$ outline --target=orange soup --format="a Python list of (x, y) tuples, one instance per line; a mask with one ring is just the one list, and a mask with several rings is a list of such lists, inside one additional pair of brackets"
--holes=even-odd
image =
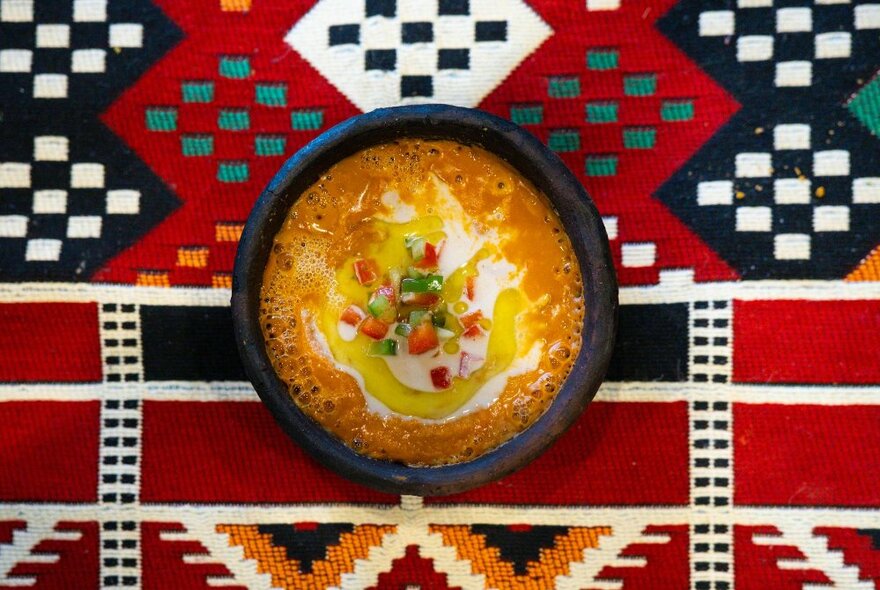
[(367, 456), (415, 465), (438, 465), (471, 460), (507, 441), (539, 418), (554, 398), (579, 351), (584, 308), (581, 275), (570, 243), (547, 199), (512, 167), (484, 149), (445, 141), (406, 139), (366, 149), (337, 163), (303, 193), (290, 210), (275, 240), (264, 274), (261, 295), (261, 324), (270, 361), (298, 407), (354, 450)]

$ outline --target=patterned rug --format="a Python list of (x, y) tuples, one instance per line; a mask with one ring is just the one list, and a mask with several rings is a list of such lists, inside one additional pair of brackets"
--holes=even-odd
[[(790, 590), (817, 587), (880, 589), (880, 77), (880, 3), (846, 0), (0, 0), (0, 588), (403, 588)], [(331, 125), (376, 106), (434, 101), (479, 107), (522, 124), (560, 155), (591, 193), (604, 217), (621, 283), (620, 340), (606, 385), (578, 424), (533, 465), (497, 483), (453, 497), (423, 499), (383, 495), (341, 479), (314, 462), (282, 434), (247, 383), (233, 345), (229, 306), (230, 271), (238, 237), (255, 197), (283, 160)]]

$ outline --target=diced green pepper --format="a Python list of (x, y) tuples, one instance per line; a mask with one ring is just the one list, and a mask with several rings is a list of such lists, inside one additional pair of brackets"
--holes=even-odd
[(395, 334), (404, 337), (410, 336), (409, 335), (412, 330), (412, 325), (405, 323), (398, 323), (394, 330)]
[(396, 340), (392, 339), (384, 339), (379, 341), (373, 342), (370, 345), (368, 354), (371, 356), (395, 356), (397, 353), (398, 344)]
[(388, 298), (380, 294), (374, 297), (371, 301), (369, 301), (367, 306), (370, 313), (376, 318), (383, 316), (391, 307), (391, 303)]
[(438, 293), (442, 291), (443, 277), (440, 275), (429, 275), (425, 277), (416, 279), (408, 278), (403, 279), (401, 283), (401, 292), (422, 293)]
[(433, 313), (432, 317), (432, 321), (433, 325), (440, 328), (444, 328), (446, 323), (446, 312), (442, 310), (438, 310)]
[(410, 326), (415, 326), (421, 323), (423, 319), (429, 312), (422, 310), (415, 310), (410, 312), (409, 321)]

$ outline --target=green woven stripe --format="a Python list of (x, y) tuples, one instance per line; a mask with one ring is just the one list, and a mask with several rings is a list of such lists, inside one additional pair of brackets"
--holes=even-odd
[(220, 182), (231, 183), (246, 182), (249, 178), (249, 171), (247, 163), (241, 162), (221, 162), (218, 167), (217, 178)]
[(548, 90), (548, 95), (553, 98), (572, 98), (580, 95), (580, 82), (578, 78), (574, 77), (555, 77), (549, 79)]
[(147, 129), (151, 131), (160, 131), (164, 132), (176, 130), (178, 114), (177, 109), (173, 107), (163, 107), (159, 108), (148, 108), (145, 112), (145, 121)]
[(619, 64), (619, 52), (615, 49), (603, 49), (599, 50), (588, 50), (587, 55), (587, 68), (591, 70), (609, 70), (616, 69)]
[(218, 116), (218, 127), (224, 130), (237, 131), (249, 129), (250, 125), (249, 113), (245, 110), (221, 110)]
[(875, 77), (857, 93), (847, 106), (851, 113), (857, 118), (875, 135), (880, 137), (880, 77)]
[(641, 74), (643, 75), (628, 76), (624, 77), (624, 93), (628, 96), (648, 96), (653, 95), (656, 91), (656, 75), (652, 74)]
[(295, 111), (291, 113), (291, 121), (292, 129), (297, 130), (315, 130), (320, 128), (323, 124), (323, 111), (305, 110), (307, 111)]
[(588, 156), (586, 160), (585, 172), (587, 176), (595, 177), (604, 176), (612, 176), (616, 175), (617, 169), (617, 156)]
[(652, 128), (631, 128), (624, 130), (623, 135), (624, 146), (629, 149), (648, 149), (653, 148), (656, 142), (656, 129)]
[(670, 122), (685, 121), (693, 120), (694, 115), (694, 108), (693, 101), (689, 100), (682, 100), (680, 101), (664, 101), (661, 106), (661, 120)]
[(237, 79), (242, 79), (250, 76), (251, 70), (249, 58), (236, 56), (224, 56), (220, 58), (219, 67), (219, 73), (221, 77)]
[(540, 124), (543, 120), (543, 105), (520, 105), (518, 106), (511, 106), (510, 111), (510, 117), (512, 122), (521, 125), (527, 125)]
[(182, 97), (183, 103), (208, 103), (212, 101), (214, 96), (214, 82), (184, 82), (181, 85)]
[(208, 156), (213, 154), (213, 136), (209, 135), (185, 135), (181, 137), (181, 149), (184, 156)]
[(276, 107), (284, 107), (287, 103), (287, 86), (284, 84), (257, 84), (255, 87), (255, 99), (256, 103), (267, 106)]
[(285, 151), (286, 139), (282, 136), (277, 136), (257, 135), (255, 138), (255, 153), (259, 156), (270, 156), (283, 155)]
[(550, 132), (548, 143), (548, 147), (552, 150), (558, 152), (570, 152), (580, 149), (580, 138), (579, 133), (575, 130), (555, 130)]
[(611, 123), (618, 121), (618, 104), (615, 102), (596, 102), (586, 104), (586, 121), (592, 123)]

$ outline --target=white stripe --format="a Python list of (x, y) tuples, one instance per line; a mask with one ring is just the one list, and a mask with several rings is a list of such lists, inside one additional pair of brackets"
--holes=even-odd
[(849, 282), (841, 280), (829, 281), (801, 280), (778, 280), (727, 282), (697, 283), (687, 281), (682, 273), (674, 275), (674, 281), (664, 281), (665, 273), (661, 272), (659, 285), (622, 287), (619, 292), (621, 304), (669, 303), (721, 299), (750, 300), (847, 300), (880, 299), (880, 281)]
[[(39, 537), (45, 536), (33, 528), (45, 521), (45, 514), (52, 514), (51, 528), (56, 520), (130, 520), (135, 510), (139, 521), (182, 522), (193, 537), (203, 542), (213, 555), (219, 555), (200, 531), (214, 531), (214, 523), (235, 524), (281, 523), (295, 520), (315, 522), (347, 522), (355, 524), (396, 524), (413, 521), (416, 517), (413, 511), (402, 510), (397, 506), (381, 506), (340, 504), (275, 504), (249, 507), (238, 504), (152, 504), (113, 510), (103, 509), (96, 504), (3, 503), (3, 514), (27, 521), (31, 530)], [(535, 525), (614, 526), (618, 523), (639, 521), (648, 524), (677, 524), (691, 521), (693, 513), (690, 507), (626, 506), (563, 506), (468, 504), (429, 505), (418, 511), (418, 518), (433, 524), (521, 524), (527, 508), (528, 522)], [(811, 527), (824, 526), (867, 528), (880, 528), (880, 511), (875, 508), (829, 507), (763, 507), (735, 506), (731, 509), (733, 522), (746, 525), (762, 525), (795, 522), (811, 523)], [(217, 535), (221, 543), (225, 535)], [(50, 533), (46, 537), (54, 537), (56, 533)], [(225, 559), (217, 560), (228, 564)]]
[(147, 287), (128, 285), (57, 283), (0, 283), (0, 303), (13, 302), (100, 302), (117, 303), (121, 302), (146, 305), (207, 306), (221, 307), (230, 305), (231, 290), (227, 289), (188, 287), (165, 288), (161, 287)]
[[(631, 403), (656, 402), (679, 402), (688, 400), (691, 395), (698, 394), (721, 395), (734, 402), (760, 404), (766, 403), (832, 406), (841, 405), (880, 405), (880, 385), (774, 385), (739, 383), (729, 384), (673, 382), (604, 382), (598, 392), (595, 401)], [(172, 386), (160, 382), (140, 385), (146, 401), (247, 402), (258, 402), (259, 398), (249, 382), (231, 382), (225, 383), (175, 382)], [(90, 401), (103, 399), (116, 384), (63, 384), (41, 385), (0, 384), (0, 403), (8, 401)]]
[[(659, 285), (625, 286), (620, 288), (621, 303), (628, 304), (687, 302), (694, 300), (707, 300), (728, 298), (751, 300), (806, 299), (813, 300), (841, 300), (880, 299), (880, 282), (849, 282), (841, 280), (776, 280), (693, 282), (693, 270), (661, 270)], [(165, 288), (117, 285), (66, 283), (1, 283), (0, 288), (0, 303), (27, 302), (105, 302), (163, 306), (199, 306), (222, 307), (229, 305), (231, 291), (227, 289), (184, 287)]]

